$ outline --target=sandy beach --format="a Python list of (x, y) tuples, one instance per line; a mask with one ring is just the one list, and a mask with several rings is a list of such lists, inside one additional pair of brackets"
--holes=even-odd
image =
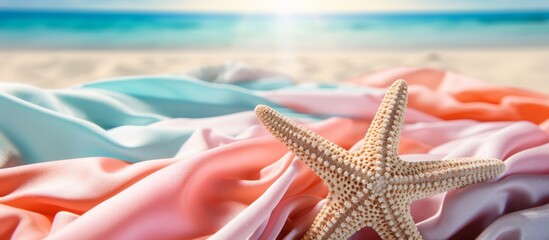
[(549, 93), (549, 48), (524, 49), (459, 49), (428, 51), (422, 50), (398, 51), (318, 52), (275, 53), (267, 52), (219, 51), (129, 51), (55, 50), (0, 50), (0, 82), (11, 82), (24, 83), (46, 88), (64, 88), (87, 82), (124, 76), (176, 73), (183, 73), (198, 67), (223, 64), (229, 61), (239, 61), (265, 69), (286, 74), (294, 78), (296, 82), (337, 82), (382, 69), (401, 66), (415, 66), (445, 69), (498, 85), (519, 87)]

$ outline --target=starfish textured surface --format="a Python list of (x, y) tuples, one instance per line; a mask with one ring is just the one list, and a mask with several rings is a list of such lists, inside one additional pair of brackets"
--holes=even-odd
[(483, 181), (493, 178), (504, 172), (505, 166), (501, 160), (495, 159), (465, 158), (435, 161), (408, 162), (400, 159), (398, 155), (398, 147), (407, 99), (407, 86), (405, 80), (398, 80), (391, 85), (385, 96), (367, 133), (362, 146), (358, 151), (350, 152), (292, 121), (269, 107), (262, 105), (256, 106), (256, 115), (266, 128), (328, 185), (329, 191), (325, 204), (304, 237), (306, 239), (346, 239), (365, 227), (371, 227), (384, 239), (422, 239), (410, 214), (409, 205), (415, 200)]

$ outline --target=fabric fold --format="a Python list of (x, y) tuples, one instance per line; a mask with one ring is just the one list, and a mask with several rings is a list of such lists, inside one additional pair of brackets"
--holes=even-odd
[[(490, 239), (544, 236), (549, 196), (549, 107), (549, 96), (524, 90), (493, 86), (453, 73), (432, 69), (398, 68), (374, 73), (340, 84), (294, 84), (285, 79), (279, 81), (264, 72), (247, 69), (241, 74), (216, 72), (218, 77), (203, 81), (195, 78), (203, 75), (135, 77), (102, 81), (62, 90), (44, 90), (22, 85), (0, 84), (0, 134), (6, 136), (0, 142), (0, 159), (4, 165), (0, 172), (0, 238), (27, 239), (238, 239), (297, 239), (303, 235), (324, 203), (328, 187), (258, 123), (252, 110), (257, 103), (269, 105), (345, 149), (358, 149), (386, 88), (395, 78), (404, 78), (410, 85), (410, 97), (399, 152), (404, 161), (424, 161), (471, 156), (498, 158), (505, 162), (507, 169), (503, 175), (493, 180), (416, 201), (411, 206), (411, 212), (424, 239)], [(376, 239), (378, 234), (367, 228), (354, 235), (353, 239)], [(20, 156), (20, 161), (7, 166), (1, 156)]]

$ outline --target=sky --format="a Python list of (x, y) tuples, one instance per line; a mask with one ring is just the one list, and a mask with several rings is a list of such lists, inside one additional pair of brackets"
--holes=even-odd
[(58, 9), (136, 11), (189, 11), (214, 12), (261, 13), (289, 14), (312, 13), (336, 13), (369, 12), (414, 11), (471, 11), (524, 10), (549, 10), (549, 0), (429, 0), (46, 0), (0, 0), (0, 9), (14, 8), (19, 9)]

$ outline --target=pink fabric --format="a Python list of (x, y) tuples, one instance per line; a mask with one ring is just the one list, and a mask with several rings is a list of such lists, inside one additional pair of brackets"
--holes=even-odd
[[(255, 120), (253, 113), (249, 112), (200, 121), (184, 119), (165, 120), (150, 126), (172, 129), (198, 128), (173, 159), (160, 159), (131, 164), (116, 159), (100, 158), (70, 159), (9, 168), (0, 170), (0, 236), (18, 239), (197, 239), (209, 237), (216, 239), (296, 239), (305, 232), (323, 203), (328, 188), (307, 167), (293, 156)], [(499, 158), (504, 160), (508, 170), (499, 178), (414, 202), (411, 207), (412, 215), (425, 239), (470, 239), (480, 235), (483, 239), (497, 239), (511, 236), (516, 239), (540, 236), (547, 228), (540, 222), (549, 218), (549, 165), (548, 96), (519, 90), (489, 86), (454, 74), (422, 69), (398, 69), (378, 73), (359, 79), (355, 83), (383, 86), (396, 76), (409, 76), (411, 100), (400, 148), (401, 157), (408, 162), (470, 156)], [(346, 149), (356, 148), (365, 134), (382, 92), (355, 96), (356, 103), (352, 104), (352, 96), (341, 94), (326, 94), (324, 101), (321, 94), (304, 94), (299, 98), (280, 97), (298, 93), (280, 91), (264, 95), (271, 100), (304, 112), (324, 112), (360, 115), (363, 119), (335, 118), (313, 123), (301, 122), (307, 127)], [(378, 236), (370, 229), (365, 229), (354, 235), (355, 239)], [(527, 106), (539, 111), (535, 114), (522, 112)], [(530, 218), (532, 212), (541, 214)], [(337, 105), (337, 101), (351, 105)], [(488, 96), (493, 91), (497, 96)], [(327, 102), (320, 105), (317, 100)]]

